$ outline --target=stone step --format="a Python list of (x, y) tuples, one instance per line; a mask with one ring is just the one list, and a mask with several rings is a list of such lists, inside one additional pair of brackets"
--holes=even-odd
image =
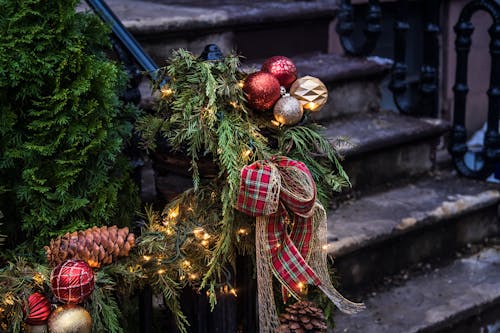
[(499, 232), (498, 217), (498, 205), (500, 201), (500, 186), (458, 177), (451, 173), (443, 172), (408, 185), (397, 187), (384, 191), (367, 195), (356, 200), (345, 202), (328, 216), (329, 234), (328, 253), (335, 261), (335, 266), (343, 288), (348, 291), (355, 291), (364, 286), (382, 281), (385, 276), (393, 274), (409, 266), (428, 259), (450, 256), (467, 244), (481, 241), (486, 237), (496, 236)]
[(337, 312), (335, 316), (335, 332), (342, 333), (395, 333), (468, 332), (498, 332), (498, 316), (490, 328), (496, 327), (496, 330), (489, 330), (486, 326), (482, 328), (476, 322), (476, 327), (468, 326), (466, 331), (460, 329), (461, 325), (480, 314), (494, 310), (498, 313), (500, 302), (500, 250), (496, 248), (486, 248), (477, 254), (455, 260), (446, 267), (410, 279), (404, 285), (384, 291), (364, 300), (367, 308), (364, 312), (350, 316)]
[(284, 53), (291, 55), (307, 52), (319, 51), (326, 52), (328, 48), (328, 34), (331, 21), (335, 18), (337, 7), (335, 1), (320, 0), (310, 1), (192, 1), (168, 1), (108, 0), (108, 4), (122, 22), (161, 66), (172, 49), (183, 47), (199, 55), (206, 44), (216, 43), (226, 52), (235, 49), (250, 59), (254, 59)]
[[(325, 123), (325, 134), (344, 157), (343, 165), (350, 177), (354, 189), (359, 190), (370, 189), (388, 183), (397, 183), (408, 178), (420, 175), (433, 169), (435, 162), (434, 152), (441, 136), (449, 129), (449, 124), (441, 119), (417, 118), (403, 115), (390, 111), (380, 111), (378, 112), (358, 113), (335, 119)], [(342, 138), (348, 139), (348, 145)]]

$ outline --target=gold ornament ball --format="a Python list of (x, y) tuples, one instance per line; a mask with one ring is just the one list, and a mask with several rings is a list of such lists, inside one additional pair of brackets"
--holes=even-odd
[(48, 320), (49, 333), (92, 333), (92, 320), (90, 315), (83, 307), (72, 304), (66, 304), (59, 307), (52, 312)]
[(48, 328), (46, 324), (42, 324), (44, 325), (26, 325), (25, 330), (26, 333), (48, 333)]
[(290, 94), (299, 100), (305, 110), (310, 110), (308, 111), (314, 112), (318, 111), (326, 104), (328, 96), (328, 90), (324, 84), (317, 78), (309, 76), (305, 76), (296, 80), (292, 85), (290, 89)]
[(298, 123), (302, 119), (303, 115), (303, 108), (300, 102), (295, 98), (291, 96), (282, 96), (276, 103), (273, 110), (274, 116), (279, 123), (283, 125), (294, 125)]

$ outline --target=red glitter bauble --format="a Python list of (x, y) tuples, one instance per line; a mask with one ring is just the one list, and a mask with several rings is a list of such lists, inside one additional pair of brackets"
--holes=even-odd
[(247, 100), (251, 108), (261, 111), (270, 109), (280, 97), (280, 84), (276, 78), (271, 74), (260, 71), (249, 75), (245, 80), (243, 90), (245, 92)]
[(53, 293), (58, 300), (64, 303), (68, 303), (77, 304), (83, 301), (91, 294), (94, 289), (94, 274), (92, 269), (85, 261), (79, 260), (68, 260), (61, 263), (53, 269), (50, 280)]
[(265, 72), (269, 73), (276, 77), (281, 85), (288, 89), (291, 85), (297, 78), (297, 71), (296, 67), (292, 61), (288, 58), (283, 56), (274, 56), (267, 59), (263, 64), (261, 70)]
[(44, 324), (47, 320), (51, 312), (51, 305), (47, 297), (40, 293), (36, 292), (28, 296), (28, 302), (27, 306), (28, 310), (27, 313), (27, 317), (25, 321), (27, 325), (40, 325)]

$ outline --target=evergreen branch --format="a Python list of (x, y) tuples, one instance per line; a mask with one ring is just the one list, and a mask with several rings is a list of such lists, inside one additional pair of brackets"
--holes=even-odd
[(106, 332), (115, 333), (120, 333), (124, 332), (120, 324), (121, 314), (121, 310), (117, 303), (113, 294), (114, 282), (112, 278), (104, 275), (105, 274), (101, 271), (97, 274), (95, 287), (89, 299), (85, 304), (91, 315), (93, 326), (92, 331), (100, 333)]

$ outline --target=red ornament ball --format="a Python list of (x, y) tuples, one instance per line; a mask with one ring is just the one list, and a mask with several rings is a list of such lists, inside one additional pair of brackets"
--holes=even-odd
[(47, 320), (51, 312), (51, 306), (50, 302), (47, 297), (40, 293), (36, 292), (28, 296), (27, 307), (27, 317), (25, 321), (27, 325), (40, 325), (44, 324)]
[(295, 65), (289, 58), (282, 56), (273, 56), (265, 61), (262, 66), (261, 71), (269, 73), (276, 77), (281, 85), (288, 89), (291, 85), (297, 78), (297, 70)]
[(251, 108), (261, 111), (270, 109), (280, 97), (280, 84), (276, 78), (271, 74), (260, 71), (249, 75), (245, 80), (243, 90), (245, 92), (247, 100)]
[(67, 260), (54, 268), (51, 274), (50, 280), (53, 293), (58, 300), (64, 303), (78, 304), (82, 302), (91, 294), (94, 289), (94, 274), (92, 269), (85, 261), (79, 260)]

